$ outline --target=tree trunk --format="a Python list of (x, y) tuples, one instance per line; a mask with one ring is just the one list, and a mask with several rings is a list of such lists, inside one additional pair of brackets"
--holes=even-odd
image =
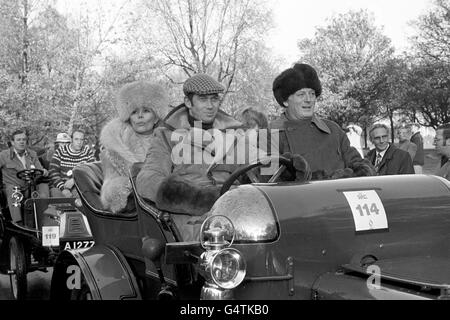
[(21, 78), (22, 84), (25, 84), (29, 71), (29, 64), (28, 60), (29, 60), (28, 54), (29, 50), (28, 27), (28, 17), (29, 11), (28, 0), (23, 0), (22, 5), (23, 3), (23, 28), (22, 49), (22, 73)]
[(68, 126), (67, 132), (70, 136), (72, 134), (75, 122), (76, 119), (78, 115), (79, 103), (79, 98), (81, 95), (81, 89), (82, 85), (81, 82), (80, 71), (77, 71), (76, 78), (76, 89), (74, 98), (70, 120)]
[(393, 144), (394, 142), (395, 134), (394, 125), (393, 112), (390, 110), (388, 110), (389, 117), (391, 130), (391, 140)]

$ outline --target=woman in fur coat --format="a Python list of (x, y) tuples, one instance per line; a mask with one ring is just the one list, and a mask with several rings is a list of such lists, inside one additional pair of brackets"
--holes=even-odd
[(101, 193), (101, 198), (104, 208), (117, 214), (126, 208), (128, 198), (132, 190), (129, 178), (129, 170), (134, 163), (145, 161), (147, 151), (153, 138), (153, 131), (159, 121), (165, 117), (168, 109), (168, 97), (165, 89), (159, 85), (145, 82), (133, 82), (122, 87), (117, 96), (117, 106), (119, 117), (112, 120), (102, 130), (100, 139), (103, 149), (101, 156), (104, 178)]

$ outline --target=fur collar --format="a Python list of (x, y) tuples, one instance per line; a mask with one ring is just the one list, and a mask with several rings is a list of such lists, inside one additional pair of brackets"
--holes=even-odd
[[(190, 129), (191, 127), (188, 120), (188, 110), (186, 106), (182, 105), (170, 113), (168, 117), (164, 120), (165, 124), (174, 129)], [(219, 111), (214, 121), (213, 128), (221, 130), (227, 129), (240, 128), (242, 127), (242, 123), (236, 120), (224, 112), (220, 110)]]
[(119, 119), (114, 119), (105, 126), (102, 130), (100, 138), (100, 141), (105, 150), (102, 156), (108, 158), (117, 167), (123, 167), (124, 170), (128, 170), (131, 164), (138, 162), (144, 162), (146, 157), (147, 151), (152, 140), (153, 135), (138, 135), (127, 122), (123, 122)]

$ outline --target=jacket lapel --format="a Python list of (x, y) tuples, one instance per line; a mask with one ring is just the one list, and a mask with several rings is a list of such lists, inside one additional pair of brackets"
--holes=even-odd
[(378, 172), (379, 171), (380, 172), (383, 167), (386, 163), (387, 162), (393, 157), (393, 153), (394, 149), (392, 144), (391, 143), (383, 158), (379, 166)]

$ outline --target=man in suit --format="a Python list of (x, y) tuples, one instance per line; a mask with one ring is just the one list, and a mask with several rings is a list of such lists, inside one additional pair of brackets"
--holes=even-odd
[(389, 128), (383, 124), (375, 124), (370, 128), (369, 133), (370, 141), (376, 146), (368, 153), (366, 158), (374, 165), (378, 175), (414, 174), (415, 173), (412, 160), (408, 152), (399, 149), (393, 144), (389, 142)]
[(450, 122), (437, 128), (436, 133), (434, 140), (434, 144), (438, 155), (445, 157), (447, 161), (442, 164), (435, 174), (435, 175), (443, 177), (450, 181), (450, 163), (449, 159), (450, 155)]

